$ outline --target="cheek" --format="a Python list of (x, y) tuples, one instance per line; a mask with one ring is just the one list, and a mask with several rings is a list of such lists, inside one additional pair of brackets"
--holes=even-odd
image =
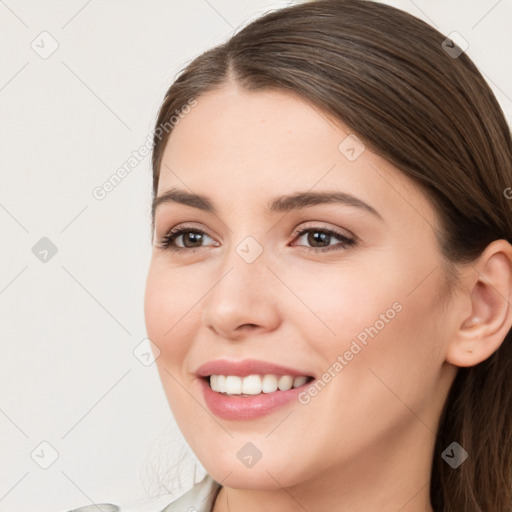
[(441, 363), (442, 314), (437, 295), (440, 284), (440, 273), (434, 273), (417, 288), (418, 282), (427, 274), (422, 269), (410, 267), (406, 273), (403, 266), (398, 265), (394, 268), (374, 265), (365, 269), (347, 268), (318, 270), (314, 274), (295, 282), (294, 292), (311, 310), (295, 316), (296, 327), (309, 340), (324, 366), (319, 371), (327, 371), (343, 356), (342, 367), (336, 364), (337, 374), (351, 374), (350, 381), (356, 391), (363, 381), (372, 389), (376, 376), (369, 370), (373, 370), (394, 387), (409, 388), (419, 374), (426, 377), (421, 381), (427, 387), (434, 381)]
[[(333, 450), (335, 458), (348, 451), (357, 450), (372, 443), (386, 443), (403, 425), (418, 422), (415, 413), (428, 425), (433, 424), (432, 405), (441, 361), (436, 356), (440, 353), (437, 339), (441, 333), (440, 310), (436, 297), (436, 281), (423, 285), (412, 293), (407, 279), (380, 279), (376, 276), (354, 273), (339, 280), (324, 280), (317, 274), (315, 287), (304, 285), (298, 293), (306, 294), (310, 288), (310, 295), (300, 295), (315, 304), (314, 310), (336, 334), (318, 332), (309, 337), (309, 342), (314, 345), (314, 352), (322, 363), (318, 370), (325, 385), (318, 385), (319, 392), (304, 397), (304, 414), (322, 425), (322, 437), (336, 439), (342, 438), (347, 444)], [(302, 319), (301, 330), (307, 324), (317, 326), (320, 321), (313, 315), (307, 315), (308, 319)], [(323, 284), (323, 294), (311, 290)]]
[(186, 352), (186, 346), (178, 341), (184, 339), (183, 330), (186, 326), (188, 317), (194, 315), (186, 295), (186, 289), (174, 277), (170, 279), (170, 273), (159, 270), (157, 264), (152, 264), (149, 270), (146, 283), (144, 302), (144, 314), (147, 334), (151, 341), (159, 348), (161, 356), (156, 359), (157, 366), (161, 366), (165, 362), (166, 367), (172, 367), (181, 362)]
[[(388, 295), (386, 300), (381, 302), (381, 307), (373, 310), (365, 325), (359, 332), (364, 334), (366, 342), (358, 356), (353, 368), (356, 375), (354, 393), (358, 384), (369, 391), (368, 400), (372, 400), (375, 410), (392, 411), (398, 416), (404, 411), (406, 418), (410, 411), (428, 411), (433, 404), (429, 403), (434, 399), (440, 369), (443, 363), (441, 347), (443, 336), (442, 313), (438, 301), (435, 280), (410, 293), (411, 289), (405, 282)], [(383, 310), (393, 301), (398, 306), (394, 315)], [(375, 321), (384, 312), (384, 321)]]
[(158, 273), (150, 266), (146, 282), (144, 301), (144, 313), (147, 333), (150, 339), (161, 349), (163, 349), (158, 341), (165, 331), (164, 320), (167, 318), (165, 310), (165, 299), (164, 287), (161, 286), (161, 282), (158, 278)]
[(144, 310), (146, 329), (149, 338), (156, 346), (160, 352), (155, 362), (164, 391), (171, 410), (180, 424), (187, 421), (194, 413), (189, 394), (182, 388), (187, 377), (184, 373), (184, 361), (189, 349), (186, 341), (191, 338), (185, 330), (194, 310), (187, 313), (190, 307), (181, 289), (176, 286), (176, 279), (170, 279), (169, 272), (158, 271), (157, 265), (152, 264), (147, 277), (144, 301)]
[[(364, 341), (365, 329), (369, 329), (376, 324), (377, 330), (387, 328), (400, 313), (396, 311), (400, 308), (400, 294), (395, 285), (389, 286), (389, 280), (368, 268), (357, 268), (353, 264), (330, 269), (327, 265), (314, 271), (298, 271), (294, 268), (282, 279), (288, 283), (293, 283), (292, 290), (296, 296), (291, 295), (282, 302), (283, 313), (289, 321), (300, 323), (301, 331), (317, 344), (320, 352), (342, 351), (345, 344), (360, 334), (360, 339)], [(296, 297), (300, 298), (301, 315), (287, 315), (286, 307), (298, 304)]]

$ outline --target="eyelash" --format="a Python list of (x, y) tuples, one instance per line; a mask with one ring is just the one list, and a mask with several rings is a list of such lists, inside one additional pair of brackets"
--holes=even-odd
[[(329, 246), (322, 248), (318, 248), (303, 246), (296, 246), (314, 252), (325, 252), (333, 250), (340, 250), (357, 245), (356, 244), (356, 240), (348, 237), (328, 228), (323, 228), (309, 227), (298, 230), (293, 234), (294, 239), (303, 235), (309, 232), (317, 232), (332, 236), (341, 240), (340, 244)], [(203, 231), (193, 228), (182, 226), (183, 227), (174, 228), (165, 235), (160, 242), (160, 249), (169, 250), (175, 252), (179, 252), (183, 251), (194, 252), (203, 248), (204, 246), (192, 248), (180, 247), (173, 245), (176, 239), (182, 234), (192, 232), (196, 234), (209, 235)]]

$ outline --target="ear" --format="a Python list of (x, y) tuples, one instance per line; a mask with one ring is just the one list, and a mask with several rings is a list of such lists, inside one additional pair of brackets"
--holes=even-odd
[(501, 345), (512, 326), (512, 247), (507, 240), (494, 240), (484, 251), (471, 267), (468, 277), (464, 277), (464, 289), (468, 290), (466, 296), (470, 301), (471, 314), (467, 314), (467, 307), (464, 313), (459, 315), (457, 328), (447, 349), (446, 358), (447, 362), (460, 367), (474, 366), (491, 356)]

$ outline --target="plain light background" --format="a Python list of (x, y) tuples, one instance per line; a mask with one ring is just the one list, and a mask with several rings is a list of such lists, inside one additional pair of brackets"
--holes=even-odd
[[(148, 155), (101, 201), (92, 194), (148, 140), (162, 96), (179, 70), (199, 53), (227, 39), (235, 29), (266, 11), (296, 2), (253, 0), (159, 0), (141, 2), (114, 0), (32, 1), (0, 0), (0, 323), (0, 512), (58, 512), (93, 503), (110, 502), (132, 507), (166, 491), (150, 476), (155, 462), (165, 464), (168, 449), (182, 444), (154, 365), (144, 355), (148, 351), (143, 310), (145, 280), (151, 251), (150, 232), (151, 173)], [(487, 78), (511, 123), (512, 101), (512, 69), (511, 0), (447, 1), (399, 0), (385, 2), (413, 13), (448, 35), (456, 30), (469, 44), (467, 52)], [(146, 510), (160, 510), (172, 497), (157, 498)]]

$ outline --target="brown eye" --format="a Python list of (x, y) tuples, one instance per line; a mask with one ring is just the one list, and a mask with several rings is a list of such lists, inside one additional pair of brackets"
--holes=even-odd
[(197, 247), (201, 243), (203, 234), (198, 232), (188, 231), (181, 234), (182, 240), (184, 247), (191, 248)]
[[(323, 252), (331, 250), (340, 250), (345, 248), (348, 246), (353, 246), (357, 243), (355, 240), (333, 230), (326, 228), (316, 228), (305, 228), (296, 233), (296, 237), (301, 237), (306, 235), (306, 243), (310, 244), (311, 247), (299, 245), (305, 248), (305, 249), (319, 252)], [(329, 244), (333, 238), (339, 239), (340, 243), (333, 245)]]
[[(204, 237), (211, 238), (207, 234), (200, 230), (182, 227), (183, 228), (176, 228), (172, 230), (161, 239), (160, 246), (163, 249), (167, 249), (177, 251), (199, 249), (204, 246), (200, 243), (204, 241)], [(181, 240), (182, 244), (176, 244), (177, 240)]]

